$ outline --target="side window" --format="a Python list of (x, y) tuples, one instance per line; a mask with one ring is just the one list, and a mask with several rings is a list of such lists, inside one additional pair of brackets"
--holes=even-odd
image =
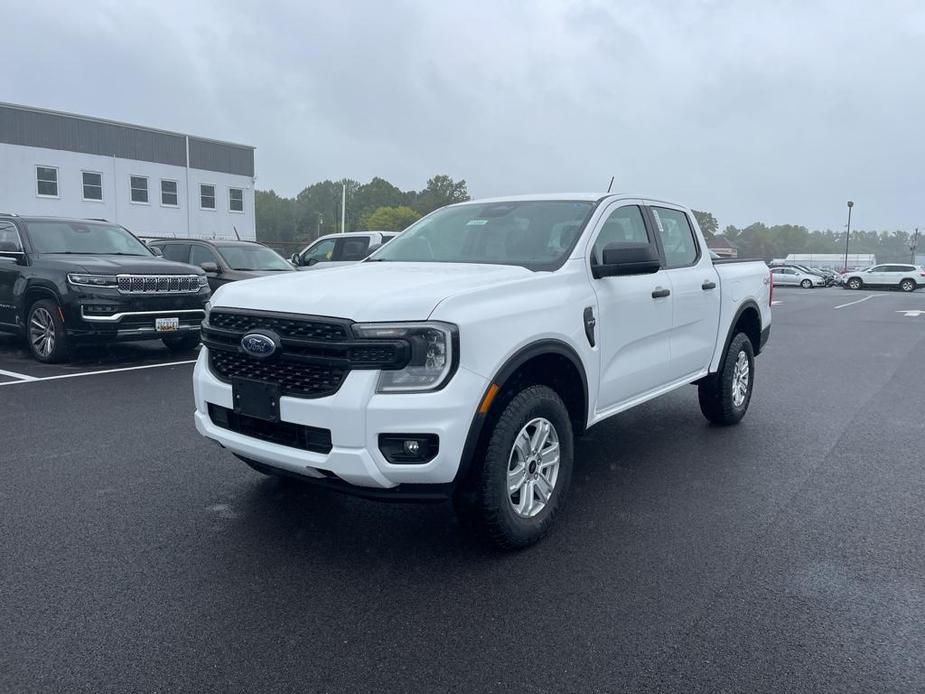
[(164, 258), (168, 260), (185, 263), (189, 262), (190, 244), (175, 243), (171, 243), (159, 246), (163, 253)]
[(679, 268), (693, 265), (699, 257), (699, 248), (695, 240), (694, 234), (687, 215), (683, 212), (671, 209), (652, 206), (651, 210), (656, 224), (656, 230), (660, 237), (665, 255), (667, 268)]
[(310, 247), (303, 255), (303, 263), (308, 264), (311, 259), (317, 262), (327, 261), (331, 260), (335, 244), (335, 239), (325, 239)]
[(148, 204), (148, 178), (141, 176), (130, 176), (130, 201), (134, 203), (143, 204)]
[(902, 273), (911, 272), (912, 270), (911, 266), (896, 265), (886, 266), (886, 272), (898, 273)]
[(12, 223), (6, 222), (0, 222), (0, 253), (23, 253), (23, 249), (17, 228)]
[(594, 243), (591, 254), (591, 264), (595, 265), (603, 262), (602, 254), (605, 247), (610, 244), (617, 243), (650, 243), (651, 240), (648, 235), (640, 208), (634, 205), (617, 207), (606, 219), (597, 238)]
[(195, 265), (199, 265), (206, 262), (219, 263), (214, 253), (208, 247), (200, 245), (192, 245), (190, 256), (190, 264)]
[(58, 168), (47, 166), (36, 166), (36, 194), (41, 197), (59, 197), (58, 184)]
[(369, 237), (349, 237), (342, 239), (338, 239), (333, 253), (333, 260), (338, 261), (350, 261), (361, 260), (366, 257), (369, 244)]
[(873, 266), (867, 271), (876, 273), (877, 272), (885, 272), (886, 270), (886, 266)]

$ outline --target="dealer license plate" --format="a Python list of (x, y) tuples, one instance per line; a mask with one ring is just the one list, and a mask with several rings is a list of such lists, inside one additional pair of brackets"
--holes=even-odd
[(155, 318), (155, 328), (156, 332), (173, 332), (178, 330), (179, 326), (179, 317), (171, 317), (167, 318)]

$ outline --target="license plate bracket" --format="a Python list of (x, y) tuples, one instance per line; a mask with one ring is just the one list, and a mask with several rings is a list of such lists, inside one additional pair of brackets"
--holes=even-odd
[(166, 332), (176, 332), (179, 328), (179, 318), (176, 317), (155, 318), (155, 331), (159, 333)]
[(240, 378), (232, 379), (233, 409), (235, 413), (275, 423), (280, 421), (279, 412), (280, 388), (277, 384)]

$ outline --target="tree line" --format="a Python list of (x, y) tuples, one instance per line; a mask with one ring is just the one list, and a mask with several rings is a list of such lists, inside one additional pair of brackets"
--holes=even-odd
[(343, 186), (346, 186), (346, 231), (375, 230), (398, 231), (437, 208), (470, 199), (465, 180), (454, 180), (446, 175), (436, 175), (429, 179), (422, 190), (403, 191), (383, 178), (375, 177), (366, 184), (350, 179), (336, 181), (326, 180), (309, 185), (293, 198), (282, 197), (274, 191), (256, 191), (255, 200), (257, 239), (265, 243), (288, 244), (307, 243), (322, 235), (339, 232), (341, 228), (341, 206)]
[[(346, 185), (346, 230), (376, 230), (399, 231), (436, 208), (470, 199), (465, 180), (455, 180), (446, 175), (436, 175), (429, 179), (423, 189), (404, 191), (383, 178), (375, 177), (366, 184), (348, 178), (340, 181), (325, 180), (308, 186), (293, 198), (282, 197), (273, 191), (257, 191), (255, 196), (257, 240), (276, 245), (307, 243), (322, 235), (340, 231), (342, 186)], [(722, 235), (737, 247), (739, 257), (761, 258), (767, 261), (794, 253), (845, 253), (845, 231), (811, 230), (804, 226), (791, 224), (769, 225), (757, 222), (743, 228), (728, 225), (720, 232), (717, 218), (708, 211), (693, 210), (694, 214), (707, 240)], [(917, 242), (918, 237), (905, 231), (874, 231), (852, 230), (849, 253), (876, 254), (878, 262), (912, 262), (915, 247), (925, 248), (925, 244)]]
[[(846, 230), (810, 230), (803, 225), (783, 224), (769, 226), (759, 221), (742, 228), (731, 225), (726, 226), (720, 234), (737, 246), (739, 257), (760, 258), (768, 261), (778, 258), (784, 258), (789, 254), (843, 254), (845, 250)], [(848, 250), (852, 254), (875, 254), (878, 262), (912, 262), (919, 248), (925, 248), (920, 236), (903, 230), (881, 231), (852, 230)], [(711, 213), (694, 210), (694, 214), (708, 241), (719, 234), (718, 222)]]

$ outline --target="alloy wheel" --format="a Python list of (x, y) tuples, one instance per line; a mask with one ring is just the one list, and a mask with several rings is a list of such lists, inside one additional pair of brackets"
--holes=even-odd
[(559, 474), (560, 464), (560, 446), (558, 434), (552, 423), (547, 419), (540, 417), (531, 420), (523, 427), (515, 438), (509, 457), (507, 480), (507, 492), (508, 500), (516, 515), (522, 518), (533, 518), (545, 508), (554, 491)]
[(54, 320), (50, 312), (43, 307), (38, 307), (33, 311), (30, 319), (29, 332), (30, 341), (37, 354), (46, 358), (53, 353), (55, 345), (55, 327)]
[(750, 366), (748, 356), (744, 350), (739, 352), (735, 365), (732, 382), (732, 397), (734, 406), (738, 408), (742, 406), (746, 399), (748, 391), (750, 376)]

